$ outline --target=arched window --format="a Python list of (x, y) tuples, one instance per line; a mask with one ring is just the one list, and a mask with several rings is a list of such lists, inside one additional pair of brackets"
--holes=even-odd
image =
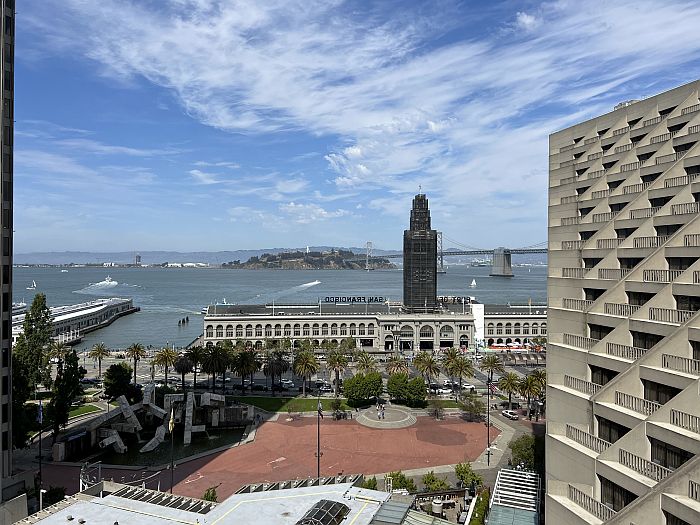
[(329, 327), (327, 323), (323, 323), (321, 327), (321, 335), (323, 335), (325, 336), (329, 334)]
[(338, 334), (338, 327), (336, 323), (332, 323), (331, 326), (331, 332), (330, 332), (332, 336), (337, 336)]
[(374, 335), (374, 332), (375, 328), (373, 323), (369, 323), (367, 327), (367, 334), (370, 335)]
[(276, 324), (275, 327), (275, 336), (277, 337), (281, 337), (282, 335), (282, 328), (280, 324)]
[(350, 336), (354, 336), (357, 335), (357, 331), (356, 326), (353, 322), (349, 326), (349, 332)]
[(216, 330), (216, 337), (219, 338), (223, 338), (224, 330), (223, 326), (221, 325), (217, 325)]
[(364, 323), (360, 323), (358, 326), (358, 335), (365, 335), (366, 331), (365, 330), (365, 325)]
[(233, 338), (234, 336), (234, 329), (232, 325), (227, 325), (226, 328), (226, 337), (229, 338)]
[(210, 325), (209, 324), (206, 328), (206, 337), (210, 338), (213, 337), (213, 327)]
[(250, 325), (246, 325), (246, 337), (253, 337), (253, 329), (252, 325), (248, 324)]
[(524, 323), (523, 326), (523, 332), (521, 332), (525, 335), (529, 335), (529, 323)]
[(487, 335), (494, 335), (494, 323), (488, 323), (487, 328)]
[(532, 323), (532, 332), (531, 330), (532, 335), (537, 335), (538, 333), (538, 323)]
[(521, 331), (521, 327), (520, 323), (514, 323), (514, 333), (515, 335), (519, 335)]
[(343, 322), (340, 326), (340, 335), (343, 336), (347, 336), (347, 325), (344, 323)]
[(320, 332), (319, 331), (319, 325), (316, 323), (314, 323), (312, 327), (312, 333), (314, 336), (318, 336)]
[(420, 338), (433, 338), (434, 332), (431, 326), (422, 326), (420, 330)]
[(265, 326), (265, 337), (272, 337), (273, 335), (273, 330), (272, 325), (268, 324), (266, 325)]
[(310, 325), (307, 323), (303, 325), (303, 336), (308, 337), (310, 334)]
[(300, 336), (301, 334), (301, 325), (299, 324), (295, 324), (294, 327), (294, 336)]
[(259, 325), (256, 325), (255, 330), (256, 337), (262, 337), (263, 335), (263, 328), (261, 324), (257, 324)]
[(503, 324), (501, 323), (497, 323), (496, 328), (496, 333), (497, 335), (501, 335), (503, 332)]
[(285, 324), (284, 327), (284, 336), (286, 337), (290, 337), (292, 334), (292, 328), (290, 324)]
[(239, 325), (236, 326), (236, 337), (238, 338), (242, 338), (243, 336), (243, 326), (239, 324)]
[(405, 325), (401, 327), (400, 333), (400, 337), (406, 339), (413, 339), (414, 333), (412, 327), (408, 325)]
[(542, 335), (546, 335), (547, 333), (547, 327), (546, 323), (542, 323), (540, 326), (540, 334)]
[(440, 338), (443, 339), (449, 339), (454, 337), (454, 331), (452, 327), (450, 326), (443, 326), (440, 330)]
[(505, 334), (511, 334), (512, 330), (512, 326), (510, 322), (509, 322), (505, 324)]

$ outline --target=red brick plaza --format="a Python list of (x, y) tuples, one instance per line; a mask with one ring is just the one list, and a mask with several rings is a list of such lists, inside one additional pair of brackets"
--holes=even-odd
[[(486, 449), (486, 428), (484, 423), (470, 423), (454, 417), (439, 421), (429, 417), (418, 417), (416, 423), (407, 428), (395, 429), (368, 428), (352, 420), (335, 421), (328, 418), (321, 421), (321, 476), (355, 473), (372, 474), (437, 466), (475, 460)], [(250, 483), (279, 481), (316, 476), (316, 418), (309, 417), (288, 421), (281, 414), (279, 420), (265, 422), (258, 429), (254, 442), (214, 455), (180, 464), (175, 469), (175, 493), (200, 498), (208, 487), (216, 486), (220, 501), (244, 485)], [(78, 467), (47, 465), (44, 471), (44, 484), (65, 486), (71, 494), (78, 490)], [(129, 481), (135, 471), (104, 469), (103, 477)], [(170, 482), (169, 470), (161, 473), (161, 490), (168, 490)], [(500, 433), (497, 429), (491, 428), (491, 440)]]

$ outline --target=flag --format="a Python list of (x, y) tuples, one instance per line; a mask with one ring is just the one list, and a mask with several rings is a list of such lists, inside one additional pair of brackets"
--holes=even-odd
[(496, 393), (498, 389), (496, 386), (492, 381), (488, 381), (487, 384), (488, 387), (491, 392), (491, 393), (495, 394)]
[(324, 418), (322, 410), (322, 405), (319, 399), (318, 406), (318, 414), (322, 420)]
[(43, 409), (42, 400), (39, 400), (39, 403), (37, 417), (37, 421), (41, 426), (43, 423)]
[(171, 411), (170, 419), (168, 425), (169, 432), (172, 434), (174, 429), (175, 424), (174, 417), (174, 408), (172, 408)]

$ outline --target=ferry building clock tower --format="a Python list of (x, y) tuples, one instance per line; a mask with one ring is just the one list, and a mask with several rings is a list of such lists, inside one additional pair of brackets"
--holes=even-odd
[(403, 244), (403, 305), (409, 312), (434, 312), (437, 307), (437, 232), (431, 228), (431, 220), (428, 200), (425, 194), (419, 193), (413, 198), (409, 229), (404, 231)]

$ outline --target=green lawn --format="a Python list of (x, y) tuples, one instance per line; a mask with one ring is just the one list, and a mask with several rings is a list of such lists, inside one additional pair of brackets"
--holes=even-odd
[(82, 405), (78, 407), (73, 408), (69, 413), (69, 418), (70, 418), (87, 414), (103, 410), (99, 407), (91, 404), (85, 404), (87, 405)]
[(457, 401), (450, 399), (430, 399), (425, 401), (428, 403), (433, 403), (443, 408), (459, 408), (459, 405)]
[[(239, 402), (255, 406), (270, 412), (286, 412), (290, 410), (293, 412), (305, 412), (316, 411), (318, 404), (318, 398), (293, 398), (271, 397), (249, 396), (237, 396), (233, 399)], [(331, 411), (332, 398), (322, 398), (321, 403), (324, 411)], [(350, 410), (345, 399), (342, 399), (341, 410)]]

